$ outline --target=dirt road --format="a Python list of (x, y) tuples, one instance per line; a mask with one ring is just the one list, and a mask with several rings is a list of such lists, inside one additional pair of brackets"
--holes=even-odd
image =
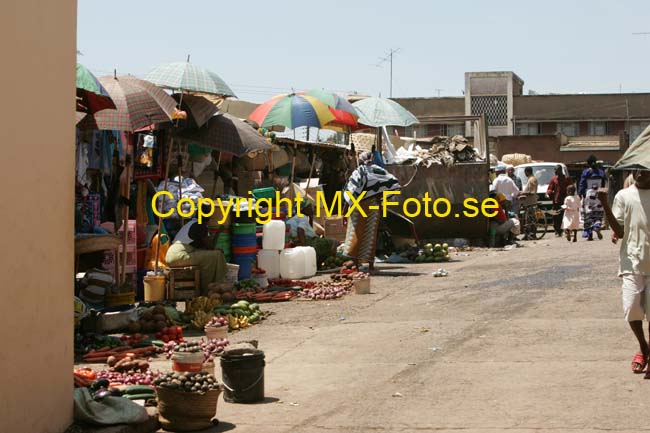
[(621, 315), (616, 247), (607, 241), (569, 243), (561, 239), (549, 239), (511, 251), (479, 251), (446, 266), (451, 274), (445, 278), (432, 278), (432, 264), (411, 265), (391, 271), (406, 271), (421, 275), (373, 278), (373, 295), (350, 295), (340, 301), (292, 302), (270, 307), (277, 313), (264, 323), (238, 334), (236, 339), (256, 338), (267, 354), (266, 387), (267, 403), (252, 405), (221, 404), (219, 408), (220, 431), (255, 432), (442, 432), (463, 430), (468, 432), (591, 431), (636, 432), (650, 429), (646, 409), (650, 382), (632, 374), (628, 365), (637, 347)]

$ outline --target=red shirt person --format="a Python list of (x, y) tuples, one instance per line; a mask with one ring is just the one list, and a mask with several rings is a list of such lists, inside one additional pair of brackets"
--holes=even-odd
[(547, 189), (546, 195), (552, 199), (553, 205), (553, 210), (557, 212), (553, 217), (553, 225), (556, 236), (562, 236), (562, 231), (561, 227), (564, 212), (562, 206), (567, 195), (567, 187), (573, 183), (572, 179), (564, 174), (561, 164), (555, 167), (555, 175), (551, 180)]

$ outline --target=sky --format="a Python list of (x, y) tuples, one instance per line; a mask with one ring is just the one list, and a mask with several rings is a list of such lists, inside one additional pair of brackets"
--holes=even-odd
[(650, 3), (646, 0), (500, 1), (456, 0), (452, 1), (400, 0), (296, 1), (114, 0), (108, 1), (78, 0), (78, 60), (99, 76), (114, 73), (142, 76), (159, 63), (183, 61), (190, 55), (191, 62), (209, 68), (220, 76), (242, 100), (262, 102), (275, 94), (317, 88), (340, 92), (389, 97), (390, 63), (380, 61), (392, 49), (399, 49), (393, 58), (393, 97), (461, 96), (464, 85), (464, 72), (512, 70), (524, 80), (524, 91), (533, 90), (539, 93), (597, 93), (650, 92), (650, 35), (633, 35), (638, 32), (650, 32)]

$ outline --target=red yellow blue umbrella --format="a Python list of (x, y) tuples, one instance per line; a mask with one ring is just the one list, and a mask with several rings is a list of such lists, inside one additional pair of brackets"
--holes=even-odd
[(335, 116), (331, 113), (327, 105), (317, 98), (309, 95), (291, 93), (293, 94), (281, 95), (275, 96), (258, 107), (247, 119), (255, 122), (261, 127), (265, 127), (282, 126), (293, 129), (300, 127), (314, 127), (321, 128), (325, 125), (335, 120)]
[(344, 98), (334, 93), (319, 89), (313, 89), (304, 93), (305, 95), (312, 96), (318, 99), (328, 105), (329, 111), (336, 117), (332, 124), (354, 127), (358, 125), (357, 121), (359, 114), (353, 105)]

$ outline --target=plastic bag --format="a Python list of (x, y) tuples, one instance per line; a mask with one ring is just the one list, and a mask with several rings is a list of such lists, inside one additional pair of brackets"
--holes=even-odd
[(148, 420), (148, 415), (145, 408), (123, 397), (105, 397), (100, 401), (95, 401), (87, 388), (78, 388), (74, 390), (74, 420), (96, 425), (135, 424), (142, 423)]

